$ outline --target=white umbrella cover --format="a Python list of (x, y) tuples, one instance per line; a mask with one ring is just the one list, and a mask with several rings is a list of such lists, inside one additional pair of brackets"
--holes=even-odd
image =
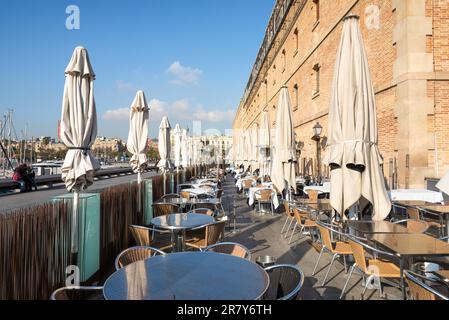
[(292, 116), (291, 103), (288, 90), (285, 86), (280, 90), (280, 94), (276, 116), (276, 120), (275, 139), (273, 147), (273, 156), (271, 172), (271, 179), (280, 192), (286, 188), (294, 187), (292, 188), (296, 191), (296, 185), (295, 176), (296, 176), (294, 163), (296, 159), (295, 141)]
[(332, 95), (329, 113), (329, 125), (328, 152), (326, 162), (331, 166), (331, 192), (330, 201), (333, 208), (346, 219), (344, 212), (354, 205), (362, 196), (373, 205), (373, 220), (384, 220), (391, 211), (391, 203), (385, 185), (385, 181), (381, 167), (382, 159), (378, 147), (377, 118), (375, 97), (362, 37), (359, 26), (359, 20), (357, 16), (348, 16), (344, 22), (342, 36), (338, 52), (332, 90)]
[(160, 160), (157, 165), (160, 169), (164, 171), (171, 170), (173, 166), (170, 159), (171, 146), (170, 139), (170, 133), (171, 127), (167, 117), (165, 115), (162, 120), (159, 128), (158, 147), (160, 158)]
[(74, 51), (71, 59), (65, 71), (66, 76), (64, 90), (61, 116), (60, 133), (61, 139), (68, 149), (65, 159), (61, 169), (62, 177), (68, 191), (76, 190), (77, 191), (85, 189), (93, 183), (95, 171), (100, 169), (100, 164), (93, 156), (90, 149), (94, 142), (97, 134), (97, 119), (94, 95), (93, 81), (95, 80), (95, 74), (90, 63), (87, 50), (81, 47), (77, 47)]
[(187, 131), (186, 129), (182, 129), (181, 148), (182, 167), (184, 168), (188, 168), (190, 160), (188, 159), (190, 158), (189, 151), (189, 140), (187, 135)]
[(181, 166), (181, 144), (182, 134), (182, 130), (179, 124), (176, 124), (174, 131), (174, 141), (175, 139), (174, 147), (175, 167), (178, 168)]
[[(271, 146), (271, 138), (270, 123), (269, 114), (267, 111), (263, 111), (261, 118), (261, 125), (259, 131), (259, 147), (265, 149), (265, 151), (270, 150)], [(262, 176), (268, 175), (270, 174), (269, 165), (269, 160), (267, 154), (263, 154), (260, 158), (262, 171), (261, 172)]]
[(130, 108), (130, 125), (127, 143), (127, 149), (132, 155), (130, 160), (130, 164), (134, 172), (138, 173), (142, 173), (145, 169), (147, 165), (147, 157), (145, 152), (147, 147), (148, 137), (148, 130), (149, 110), (145, 96), (143, 91), (138, 91)]

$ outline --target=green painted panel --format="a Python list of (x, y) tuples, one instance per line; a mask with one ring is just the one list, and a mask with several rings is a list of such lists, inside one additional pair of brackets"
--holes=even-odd
[[(79, 198), (78, 222), (79, 224), (78, 249), (78, 259), (77, 263), (80, 270), (80, 281), (82, 282), (86, 281), (98, 271), (100, 267), (100, 195), (96, 193), (80, 193)], [(72, 213), (73, 194), (71, 193), (53, 198), (53, 201), (64, 201), (68, 203), (68, 209)]]

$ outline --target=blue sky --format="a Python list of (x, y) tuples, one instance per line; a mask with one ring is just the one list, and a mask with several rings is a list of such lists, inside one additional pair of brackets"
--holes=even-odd
[[(75, 47), (81, 45), (88, 49), (92, 65), (97, 76), (95, 83), (95, 95), (98, 117), (99, 135), (126, 138), (128, 129), (127, 112), (137, 90), (143, 89), (150, 104), (150, 137), (156, 137), (158, 125), (163, 115), (168, 115), (173, 128), (178, 121), (181, 125), (192, 127), (192, 120), (201, 120), (203, 129), (213, 128), (223, 131), (231, 127), (233, 116), (246, 84), (254, 60), (264, 35), (265, 29), (275, 0), (141, 0), (115, 1), (97, 0), (73, 1), (56, 0), (0, 1), (0, 116), (9, 108), (13, 108), (17, 134), (29, 123), (29, 136), (57, 135), (57, 123), (60, 113), (64, 81), (64, 71)], [(80, 30), (70, 30), (66, 29), (66, 7), (74, 4), (80, 8)]]

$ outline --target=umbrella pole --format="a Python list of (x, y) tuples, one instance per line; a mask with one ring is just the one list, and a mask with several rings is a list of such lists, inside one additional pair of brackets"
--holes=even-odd
[(75, 190), (73, 196), (72, 217), (71, 239), (71, 260), (70, 264), (73, 265), (77, 265), (78, 245), (78, 225), (79, 203), (79, 190)]
[(138, 205), (137, 210), (139, 214), (141, 211), (142, 194), (141, 193), (141, 183), (142, 181), (141, 172), (138, 172), (137, 176), (138, 190)]
[(166, 172), (164, 168), (163, 175), (163, 195), (167, 194), (166, 193)]

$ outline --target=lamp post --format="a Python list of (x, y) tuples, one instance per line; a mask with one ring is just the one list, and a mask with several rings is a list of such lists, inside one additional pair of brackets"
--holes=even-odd
[(313, 128), (314, 136), (311, 138), (316, 141), (317, 155), (317, 179), (321, 179), (321, 168), (320, 157), (321, 159), (320, 152), (320, 143), (322, 131), (323, 127), (317, 122)]

